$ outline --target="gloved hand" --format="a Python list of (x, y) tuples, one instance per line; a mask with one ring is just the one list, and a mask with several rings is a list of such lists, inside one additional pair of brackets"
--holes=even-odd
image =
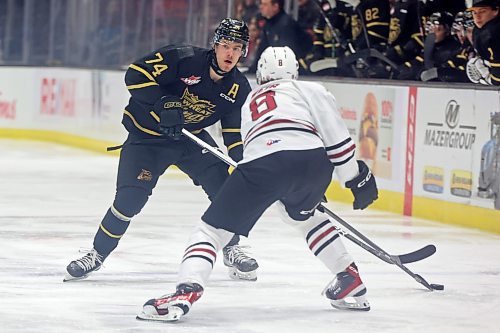
[(359, 173), (356, 177), (349, 181), (345, 183), (345, 187), (350, 188), (354, 196), (353, 209), (364, 209), (374, 202), (378, 197), (378, 191), (376, 183), (375, 178), (366, 164), (363, 161), (359, 160), (356, 162), (358, 163)]
[(476, 83), (480, 83), (486, 85), (491, 85), (491, 79), (489, 71), (489, 67), (486, 64), (484, 60), (478, 57), (475, 57), (470, 59), (467, 63), (466, 68), (466, 72), (468, 77), (471, 82)]
[(155, 103), (154, 108), (155, 112), (160, 115), (159, 129), (162, 134), (175, 140), (179, 140), (182, 135), (182, 131), (184, 124), (184, 118), (183, 114), (182, 103), (179, 97), (172, 95), (163, 96), (163, 97)]

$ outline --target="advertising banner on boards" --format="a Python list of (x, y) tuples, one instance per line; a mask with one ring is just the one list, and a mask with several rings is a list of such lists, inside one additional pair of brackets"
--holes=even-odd
[[(491, 91), (484, 91), (418, 88), (417, 115), (416, 119), (417, 127), (415, 143), (414, 180), (413, 195), (421, 196), (490, 208), (494, 207), (493, 193), (495, 189), (485, 189), (483, 193), (478, 192), (480, 175), (488, 168), (490, 180), (482, 185), (487, 187), (489, 183), (494, 183), (500, 176), (493, 168), (500, 160), (500, 155), (495, 152), (496, 127), (491, 121), (491, 117), (498, 106), (498, 93)], [(489, 160), (485, 161), (486, 156)]]
[[(347, 125), (350, 133), (356, 143), (357, 149), (357, 158), (363, 160), (372, 168), (373, 172), (381, 182), (388, 181), (389, 183), (402, 180), (403, 174), (399, 165), (394, 165), (394, 162), (398, 163), (402, 160), (403, 156), (400, 148), (404, 148), (404, 142), (395, 138), (394, 127), (402, 128), (404, 121), (404, 112), (408, 87), (377, 86), (329, 83), (322, 84), (335, 96), (339, 112)], [(399, 191), (401, 186), (396, 186)]]

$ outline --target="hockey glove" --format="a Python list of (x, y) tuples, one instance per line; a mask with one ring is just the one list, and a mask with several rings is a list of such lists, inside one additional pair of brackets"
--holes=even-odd
[(160, 119), (159, 128), (162, 134), (175, 140), (179, 140), (182, 135), (182, 131), (184, 123), (184, 119), (182, 105), (180, 98), (172, 95), (163, 96), (163, 97), (155, 103), (154, 108), (155, 112), (160, 115)]
[(491, 79), (489, 71), (489, 67), (486, 64), (484, 60), (478, 57), (470, 59), (467, 63), (466, 68), (466, 72), (468, 77), (471, 82), (475, 83), (479, 83), (485, 85), (491, 85)]
[(359, 175), (344, 184), (346, 187), (351, 189), (354, 197), (353, 207), (356, 211), (356, 209), (364, 209), (374, 202), (378, 197), (378, 191), (376, 183), (375, 178), (366, 164), (362, 160), (357, 160), (359, 171)]

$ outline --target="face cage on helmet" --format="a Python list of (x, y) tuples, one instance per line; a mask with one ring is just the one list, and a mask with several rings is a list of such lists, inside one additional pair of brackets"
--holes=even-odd
[(474, 20), (472, 14), (473, 13), (469, 11), (464, 14), (463, 25), (465, 29), (472, 27), (474, 27)]
[(452, 25), (451, 32), (452, 35), (456, 35), (456, 34), (460, 33), (464, 34), (465, 32), (465, 27), (463, 23), (463, 21), (459, 22), (455, 21)]

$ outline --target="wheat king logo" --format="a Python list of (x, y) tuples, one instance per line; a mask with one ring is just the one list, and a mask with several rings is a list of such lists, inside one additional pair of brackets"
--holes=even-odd
[(476, 135), (475, 134), (476, 126), (472, 126), (461, 123), (460, 118), (460, 105), (454, 100), (450, 100), (447, 104), (444, 111), (444, 122), (428, 122), (427, 127), (425, 132), (424, 145), (430, 146), (450, 148), (455, 149), (470, 150), (474, 144)]

